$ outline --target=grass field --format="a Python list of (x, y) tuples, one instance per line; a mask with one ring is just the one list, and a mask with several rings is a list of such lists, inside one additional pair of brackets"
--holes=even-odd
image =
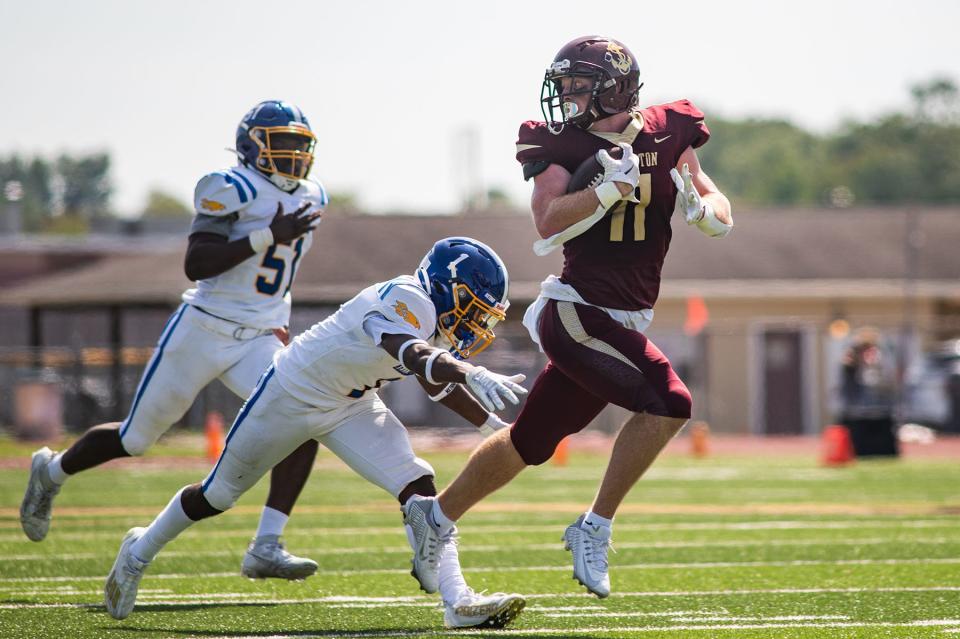
[[(561, 532), (590, 501), (604, 466), (605, 454), (573, 451), (567, 468), (548, 465), (529, 471), (461, 521), (461, 561), (474, 589), (516, 591), (528, 596), (528, 608), (511, 628), (482, 634), (503, 637), (960, 637), (960, 463), (955, 459), (859, 463), (844, 469), (820, 468), (812, 457), (763, 455), (694, 460), (675, 455), (662, 458), (634, 491), (615, 524), (612, 564), (613, 596), (603, 601), (587, 595), (571, 578), (569, 555), (561, 549)], [(72, 479), (58, 499), (50, 536), (38, 545), (22, 536), (16, 514), (27, 473), (10, 460), (27, 457), (29, 448), (0, 441), (0, 605), (0, 637), (427, 637), (477, 633), (444, 630), (436, 597), (421, 594), (409, 574), (409, 555), (396, 504), (323, 452), (286, 533), (290, 549), (320, 562), (319, 574), (303, 582), (255, 582), (239, 577), (239, 561), (257, 520), (265, 489), (263, 482), (226, 515), (200, 523), (168, 547), (147, 570), (134, 614), (122, 622), (111, 619), (102, 608), (102, 585), (124, 532), (133, 525), (146, 525), (179, 487), (203, 478), (206, 465), (199, 460), (164, 463), (161, 456), (185, 451), (161, 446), (148, 458), (97, 469)], [(462, 464), (467, 453), (424, 452), (444, 484)]]

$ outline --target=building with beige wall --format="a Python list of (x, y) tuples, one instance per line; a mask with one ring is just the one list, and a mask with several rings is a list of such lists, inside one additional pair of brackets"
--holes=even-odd
[[(868, 324), (880, 328), (890, 353), (905, 362), (941, 339), (960, 336), (960, 208), (913, 210), (804, 210), (737, 212), (734, 232), (724, 240), (711, 240), (685, 225), (674, 223), (674, 239), (664, 268), (661, 294), (650, 336), (670, 357), (694, 393), (695, 418), (707, 420), (716, 431), (747, 433), (815, 433), (833, 420), (833, 397), (839, 358), (852, 330)], [(102, 375), (104, 385), (117, 387), (113, 412), (122, 412), (139, 372), (135, 349), (147, 352), (188, 283), (181, 271), (185, 237), (108, 241), (87, 260), (0, 289), (0, 319), (6, 328), (0, 341), (7, 355), (33, 346), (34, 364), (42, 364), (39, 352), (52, 349), (81, 354), (83, 348), (99, 348), (99, 364), (82, 367)], [(469, 234), (495, 247), (510, 269), (512, 306), (498, 342), (481, 356), (488, 363), (535, 374), (544, 361), (519, 324), (525, 305), (535, 297), (541, 279), (561, 269), (560, 251), (540, 259), (529, 249), (536, 236), (527, 216), (472, 214), (468, 216), (327, 216), (318, 230), (313, 248), (300, 265), (294, 290), (293, 331), (306, 329), (367, 284), (412, 270), (436, 238)], [(385, 394), (411, 423), (441, 422), (447, 418), (422, 402), (420, 395), (397, 384)], [(5, 261), (47, 250), (22, 241), (4, 251)], [(614, 428), (620, 417), (616, 410), (598, 417), (600, 427)]]

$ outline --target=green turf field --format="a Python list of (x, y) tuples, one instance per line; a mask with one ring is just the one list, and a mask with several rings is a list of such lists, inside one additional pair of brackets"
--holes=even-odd
[[(719, 458), (697, 461), (679, 457), (662, 458), (632, 494), (614, 528), (613, 595), (604, 601), (586, 595), (574, 581), (560, 538), (564, 527), (589, 503), (603, 469), (604, 456), (574, 452), (566, 469), (548, 465), (528, 472), (461, 522), (461, 562), (474, 589), (517, 591), (528, 596), (528, 608), (511, 628), (483, 635), (553, 637), (960, 637), (960, 462), (941, 460), (860, 463), (845, 469), (820, 468), (811, 458)], [(397, 505), (323, 452), (287, 531), (290, 550), (318, 560), (320, 573), (302, 583), (256, 582), (239, 577), (239, 560), (255, 527), (265, 490), (264, 482), (242, 499), (236, 510), (198, 525), (168, 547), (147, 570), (134, 613), (124, 621), (113, 621), (102, 608), (102, 585), (124, 532), (133, 525), (146, 525), (180, 486), (203, 478), (203, 467), (170, 468), (139, 462), (92, 471), (72, 479), (58, 499), (50, 535), (43, 543), (30, 543), (20, 532), (17, 511), (26, 477), (25, 470), (0, 469), (0, 637), (407, 637), (479, 634), (444, 630), (436, 597), (422, 595), (408, 573), (409, 555)], [(465, 459), (464, 453), (424, 453), (437, 469), (441, 485), (449, 480)], [(0, 442), (0, 455), (6, 459), (27, 449)]]

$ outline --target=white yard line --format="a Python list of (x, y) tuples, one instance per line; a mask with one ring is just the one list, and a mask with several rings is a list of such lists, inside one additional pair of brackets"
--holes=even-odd
[[(616, 570), (648, 570), (681, 569), (685, 570), (729, 568), (796, 567), (815, 566), (904, 565), (951, 565), (960, 564), (960, 557), (945, 558), (869, 559), (839, 560), (746, 561), (742, 562), (674, 562), (623, 564), (613, 566)], [(531, 566), (503, 566), (473, 567), (468, 569), (466, 573), (499, 573), (532, 571), (543, 572), (568, 572), (571, 568), (566, 565), (533, 565)], [(57, 576), (55, 577), (26, 577), (0, 578), (0, 584), (7, 583), (73, 582), (78, 581), (102, 580), (105, 576)], [(383, 574), (410, 574), (408, 569), (383, 568), (379, 569), (338, 570), (317, 570), (318, 575), (345, 576)], [(237, 572), (218, 572), (216, 573), (178, 573), (147, 575), (147, 579), (174, 579), (204, 577), (223, 577), (236, 576)]]
[[(737, 617), (720, 614), (701, 615), (697, 613), (692, 614), (688, 613), (648, 612), (591, 612), (588, 618), (653, 617), (651, 616), (669, 617), (673, 622), (686, 623), (695, 623), (715, 621), (727, 621), (734, 622), (751, 621), (758, 622), (781, 621), (808, 621), (847, 620), (851, 618), (846, 615), (801, 615), (779, 616), (745, 616)], [(544, 616), (550, 618), (572, 618), (583, 617), (583, 614), (565, 613), (545, 613)]]
[[(581, 634), (585, 631), (601, 635), (610, 634), (621, 635), (625, 633), (674, 633), (682, 631), (754, 630), (809, 628), (913, 628), (927, 626), (956, 625), (960, 620), (920, 620), (911, 622), (838, 622), (816, 623), (774, 623), (744, 624), (684, 625), (629, 627), (588, 627), (576, 629), (566, 628), (508, 628), (505, 632), (511, 635), (561, 635), (573, 632)], [(380, 631), (358, 632), (342, 632), (308, 635), (296, 634), (299, 639), (355, 639), (399, 637), (416, 637), (433, 636), (437, 637), (472, 636), (490, 636), (490, 630), (461, 630), (442, 631), (414, 631), (402, 632)], [(230, 635), (222, 637), (213, 637), (208, 639), (286, 639), (290, 635), (277, 635), (271, 636), (255, 635), (247, 636)], [(952, 628), (943, 632), (958, 632)]]
[[(767, 594), (843, 594), (933, 592), (960, 592), (960, 586), (918, 586), (914, 587), (886, 587), (808, 588), (741, 589), (674, 591), (658, 591), (612, 592), (610, 597), (615, 598), (699, 597), (708, 596), (747, 596)], [(265, 603), (281, 603), (285, 601), (308, 603), (312, 602), (332, 604), (341, 603), (391, 603), (436, 601), (432, 595), (422, 595), (390, 597), (343, 596), (332, 596), (285, 600), (270, 599), (267, 595), (261, 600)], [(11, 596), (30, 593), (40, 595), (86, 594), (101, 595), (100, 589), (79, 591), (75, 593), (65, 592), (59, 586), (45, 590), (35, 589), (28, 591), (20, 591), (10, 588), (2, 588)], [(527, 600), (570, 598), (595, 600), (593, 595), (582, 592), (558, 592), (554, 593), (537, 593), (524, 595)], [(199, 578), (237, 575), (234, 573), (164, 574), (152, 576), (160, 579)], [(3, 604), (7, 607), (68, 607), (83, 604), (63, 604), (32, 603), (28, 604)], [(587, 605), (549, 608), (556, 611), (571, 610), (607, 610), (601, 606)], [(79, 581), (102, 581), (105, 577), (81, 577), (73, 579)], [(144, 589), (139, 592), (160, 593), (171, 591), (163, 589)], [(61, 578), (38, 578), (30, 581), (50, 581)], [(664, 615), (681, 614), (688, 611), (670, 612)], [(529, 608), (545, 610), (549, 607), (537, 606)], [(254, 593), (237, 593), (245, 597)], [(196, 593), (184, 596), (197, 597)], [(167, 598), (180, 596), (174, 594)]]
[[(886, 520), (845, 520), (788, 520), (741, 522), (686, 522), (664, 523), (617, 523), (615, 530), (624, 532), (722, 530), (839, 530), (874, 528), (884, 529), (895, 528), (960, 528), (960, 519)], [(291, 527), (287, 533), (288, 537), (320, 535), (332, 533), (348, 535), (396, 534), (402, 537), (403, 531), (398, 517), (398, 526), (341, 528), (331, 527)], [(60, 540), (119, 539), (123, 532), (97, 530), (88, 532), (52, 532)], [(492, 523), (468, 523), (465, 529), (469, 532), (481, 532), (486, 536), (492, 534), (516, 535), (514, 527)], [(188, 533), (199, 538), (249, 538), (252, 530), (245, 528), (233, 530), (219, 530)], [(563, 529), (566, 524), (532, 524), (523, 526), (524, 532), (543, 532), (548, 533)], [(16, 533), (0, 534), (0, 541), (22, 541), (24, 537), (18, 523), (1, 528), (17, 529)], [(102, 527), (105, 518), (87, 520), (65, 519), (64, 525), (75, 525), (86, 522)]]
[[(614, 545), (618, 550), (629, 549), (671, 549), (717, 547), (733, 547), (738, 548), (772, 546), (858, 546), (908, 543), (937, 545), (947, 543), (960, 544), (960, 539), (941, 537), (895, 538), (875, 537), (855, 539), (839, 539), (835, 538), (794, 540), (788, 539), (741, 540), (716, 540), (661, 542), (618, 542)], [(409, 546), (374, 546), (343, 548), (317, 547), (313, 548), (296, 548), (297, 553), (310, 556), (338, 555), (349, 554), (411, 553)], [(239, 550), (175, 550), (162, 552), (163, 557), (217, 557), (238, 555)], [(86, 560), (110, 556), (113, 549), (103, 552), (55, 554), (56, 560)], [(32, 554), (0, 556), (0, 561), (50, 561), (50, 553)], [(464, 551), (470, 553), (501, 553), (505, 548), (501, 545), (481, 545), (463, 544)], [(553, 543), (511, 545), (509, 550), (559, 550), (561, 542)]]

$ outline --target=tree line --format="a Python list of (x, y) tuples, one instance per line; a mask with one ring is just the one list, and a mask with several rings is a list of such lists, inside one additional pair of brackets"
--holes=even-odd
[(960, 202), (960, 93), (955, 83), (948, 79), (936, 79), (913, 87), (911, 110), (884, 115), (870, 122), (846, 122), (833, 132), (818, 136), (783, 120), (736, 120), (710, 119), (711, 141), (697, 152), (707, 172), (738, 205), (771, 206), (829, 206), (842, 208), (854, 205), (946, 204)]
[[(883, 115), (869, 122), (846, 121), (832, 132), (817, 135), (782, 119), (710, 119), (711, 142), (698, 151), (704, 167), (738, 206), (824, 206), (842, 208), (859, 205), (945, 204), (960, 202), (960, 91), (952, 79), (934, 78), (911, 89), (911, 106), (906, 111)], [(12, 155), (0, 158), (0, 188), (6, 201), (18, 200), (23, 231), (82, 229), (98, 216), (111, 216), (111, 161), (107, 152), (84, 155), (65, 154), (53, 159)], [(190, 215), (191, 208), (168, 194), (152, 191), (143, 213), (148, 216)], [(333, 194), (332, 206), (343, 205), (345, 212), (357, 210), (351, 193)]]

